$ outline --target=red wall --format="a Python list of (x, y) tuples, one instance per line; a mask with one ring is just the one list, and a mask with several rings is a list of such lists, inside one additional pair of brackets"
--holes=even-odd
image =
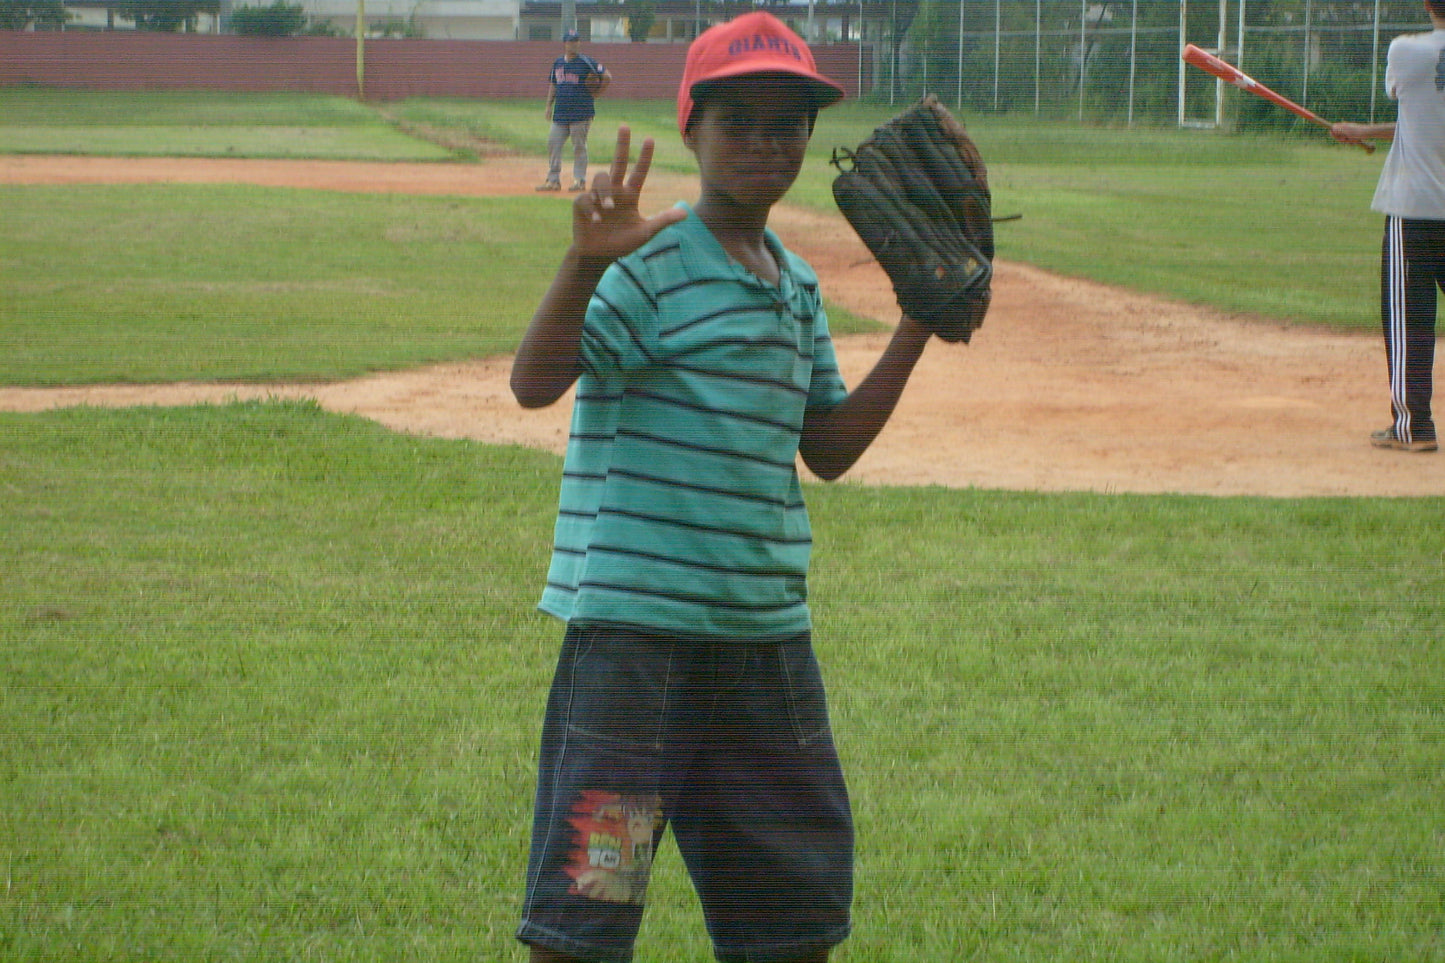
[[(253, 91), (288, 90), (356, 96), (356, 41), (336, 38), (257, 39), (232, 36), (158, 34), (146, 32), (0, 32), (0, 86), (23, 84), (117, 90), (199, 88)], [(365, 52), (365, 95), (369, 100), (393, 100), (413, 96), (500, 98), (545, 96), (547, 70), (561, 47), (549, 42), (384, 39), (367, 41)], [(623, 99), (674, 98), (686, 51), (686, 44), (594, 44), (585, 49), (613, 72), (615, 80), (607, 95)], [(855, 44), (814, 47), (820, 70), (843, 85), (851, 97), (857, 94), (858, 53)]]

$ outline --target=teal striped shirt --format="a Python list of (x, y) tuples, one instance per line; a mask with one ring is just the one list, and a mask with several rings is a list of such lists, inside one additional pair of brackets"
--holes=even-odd
[(848, 393), (837, 366), (815, 275), (805, 262), (785, 250), (770, 230), (765, 237), (783, 271), (778, 285), (767, 285), (732, 260), (695, 213), (608, 268), (589, 305), (582, 335), (582, 363), (564, 469), (551, 565), (540, 608), (567, 621), (615, 623), (687, 636), (758, 639), (791, 636), (810, 628), (806, 583), (812, 535), (795, 464), (805, 409), (837, 405)]

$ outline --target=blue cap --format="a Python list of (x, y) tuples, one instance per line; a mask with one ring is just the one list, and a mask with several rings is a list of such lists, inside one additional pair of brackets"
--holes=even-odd
[(575, 30), (568, 30), (563, 33), (562, 38), (563, 42), (580, 41), (580, 34)]

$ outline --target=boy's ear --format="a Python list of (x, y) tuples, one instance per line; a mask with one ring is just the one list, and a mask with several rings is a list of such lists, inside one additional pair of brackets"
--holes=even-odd
[[(700, 121), (702, 113), (705, 108), (701, 98), (695, 90), (692, 109), (686, 127), (682, 133), (683, 144), (692, 152), (696, 154), (696, 128)], [(1445, 0), (1438, 0), (1444, 4)]]

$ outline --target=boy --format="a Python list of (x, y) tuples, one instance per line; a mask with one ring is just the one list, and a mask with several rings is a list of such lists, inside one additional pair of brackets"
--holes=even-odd
[(769, 13), (753, 12), (702, 33), (690, 48), (679, 94), (679, 128), (702, 174), (700, 200), (644, 220), (636, 209), (653, 151), (646, 141), (629, 175), (629, 131), (620, 128), (613, 163), (574, 204), (573, 241), (520, 346), (511, 378), (515, 395), (526, 408), (551, 404), (578, 382), (552, 561), (540, 608), (568, 623), (544, 723), (532, 847), (519, 937), (535, 961), (630, 961), (653, 851), (669, 824), (696, 889), (719, 960), (822, 962), (848, 932), (852, 885), (852, 822), (844, 780), (831, 736), (821, 676), (811, 646), (805, 580), (811, 539), (795, 458), (829, 481), (847, 471), (886, 423), (930, 335), (906, 316), (870, 375), (850, 394), (839, 376), (814, 273), (766, 228), (768, 215), (798, 175), (817, 111), (841, 99), (842, 89), (819, 73), (805, 43)]
[(1445, 0), (1425, 0), (1433, 31), (1396, 37), (1389, 46), (1385, 76), (1386, 94), (1399, 102), (1398, 122), (1373, 124), (1337, 123), (1330, 130), (1338, 141), (1354, 144), (1376, 139), (1393, 141), (1371, 207), (1386, 215), (1381, 264), (1381, 312), (1391, 395), (1392, 424), (1370, 435), (1374, 447), (1411, 452), (1438, 451), (1438, 437), (1432, 414), (1433, 371), (1436, 335), (1437, 289), (1445, 285)]

